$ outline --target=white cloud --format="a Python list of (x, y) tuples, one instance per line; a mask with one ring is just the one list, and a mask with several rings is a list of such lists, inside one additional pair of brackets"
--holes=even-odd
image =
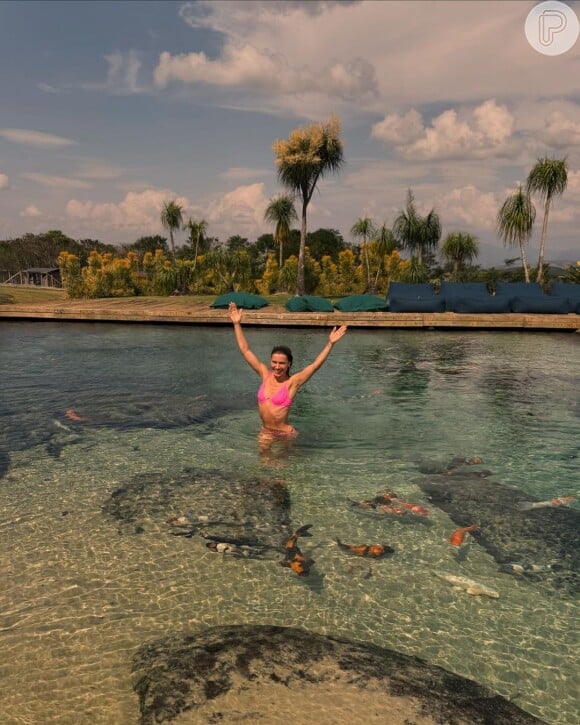
[(141, 192), (129, 192), (119, 203), (99, 203), (91, 201), (84, 202), (74, 199), (69, 200), (65, 210), (68, 218), (87, 225), (94, 230), (95, 226), (106, 229), (129, 230), (129, 231), (158, 233), (162, 229), (160, 220), (161, 212), (164, 203), (169, 200), (174, 200), (183, 207), (184, 219), (192, 206), (186, 197), (179, 196), (168, 190), (149, 189)]
[(7, 189), (8, 187), (8, 176), (0, 173), (0, 190)]
[(544, 137), (547, 143), (554, 148), (563, 149), (567, 149), (571, 146), (580, 146), (580, 120), (575, 121), (566, 116), (562, 111), (553, 111), (546, 117)]
[(49, 149), (54, 148), (60, 148), (77, 144), (77, 141), (54, 135), (36, 131), (24, 129), (5, 128), (0, 130), (0, 136), (12, 142), (36, 147)]
[(409, 160), (422, 160), (467, 157), (484, 158), (490, 156), (505, 155), (510, 151), (508, 144), (514, 131), (514, 118), (505, 105), (498, 105), (493, 99), (486, 101), (469, 112), (450, 109), (434, 118), (430, 126), (424, 127), (421, 115), (416, 110), (412, 109), (404, 115), (391, 114), (373, 126), (371, 135), (389, 145), (393, 145), (398, 154)]
[(20, 174), (22, 177), (48, 187), (64, 189), (87, 189), (91, 188), (91, 184), (81, 180), (49, 174), (28, 172)]
[(46, 93), (53, 94), (61, 94), (66, 92), (64, 90), (43, 82), (37, 83), (37, 88), (42, 91)]
[(37, 218), (42, 216), (42, 212), (34, 205), (29, 205), (19, 213), (19, 216), (26, 218)]
[(467, 225), (469, 231), (476, 229), (495, 230), (497, 214), (499, 207), (495, 194), (481, 191), (471, 184), (461, 188), (456, 188), (440, 196), (436, 201), (436, 210), (445, 223), (446, 227), (451, 227), (460, 224)]
[(97, 159), (78, 159), (79, 165), (79, 170), (74, 174), (76, 178), (84, 179), (105, 180), (115, 179), (120, 177), (125, 173), (125, 169), (108, 162)]
[[(229, 235), (238, 234), (250, 238), (258, 235), (265, 231), (264, 213), (269, 201), (264, 193), (264, 183), (256, 183), (251, 185), (241, 186), (211, 201), (207, 211), (207, 220), (212, 226), (212, 234), (217, 233), (224, 241)], [(213, 232), (215, 227), (218, 232)]]
[(105, 56), (104, 57), (108, 67), (105, 81), (99, 82), (85, 82), (78, 85), (85, 91), (104, 91), (116, 95), (132, 95), (150, 92), (147, 88), (139, 83), (139, 74), (142, 66), (142, 62), (137, 51), (130, 50), (126, 52), (116, 51)]
[(256, 179), (254, 178), (267, 176), (272, 174), (272, 172), (264, 169), (245, 167), (232, 167), (219, 174), (219, 177), (231, 181), (242, 181)]

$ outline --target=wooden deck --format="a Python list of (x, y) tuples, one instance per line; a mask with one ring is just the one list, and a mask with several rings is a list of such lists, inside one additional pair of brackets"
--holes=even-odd
[[(298, 327), (326, 327), (339, 324), (362, 328), (448, 328), (580, 331), (580, 314), (467, 314), (445, 313), (395, 313), (383, 312), (361, 313), (290, 313), (281, 306), (273, 305), (258, 311), (247, 310), (244, 314), (244, 324), (259, 326)], [(206, 304), (183, 297), (169, 298), (131, 298), (84, 300), (70, 300), (37, 303), (0, 305), (0, 320), (29, 320), (117, 322), (130, 323), (163, 323), (201, 325), (231, 325), (227, 310), (213, 310)]]

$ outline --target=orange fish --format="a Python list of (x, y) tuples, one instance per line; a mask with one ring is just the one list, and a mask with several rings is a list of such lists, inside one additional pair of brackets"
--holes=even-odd
[(562, 497), (554, 498), (550, 500), (537, 502), (524, 502), (520, 503), (520, 510), (530, 510), (538, 508), (564, 506), (575, 501), (577, 497), (569, 496)]
[(470, 525), (470, 526), (459, 528), (452, 533), (448, 540), (454, 546), (461, 546), (464, 541), (465, 535), (469, 532), (473, 532), (479, 530), (479, 527), (475, 525)]
[(378, 558), (395, 553), (395, 551), (392, 547), (384, 545), (349, 545), (342, 542), (338, 539), (335, 540), (339, 547), (356, 555), (357, 556), (371, 558)]
[(74, 409), (68, 409), (65, 414), (67, 418), (76, 422), (87, 422), (88, 419), (83, 417), (79, 416)]
[(298, 538), (301, 537), (310, 537), (309, 529), (313, 526), (311, 525), (304, 525), (295, 531), (288, 540), (285, 545), (285, 549), (292, 549), (296, 547)]
[(288, 540), (285, 545), (286, 552), (285, 557), (281, 563), (282, 566), (289, 568), (299, 576), (305, 577), (309, 575), (310, 569), (315, 563), (312, 559), (305, 557), (297, 545), (298, 538), (303, 536), (310, 537), (309, 530), (313, 525), (304, 525), (295, 531)]

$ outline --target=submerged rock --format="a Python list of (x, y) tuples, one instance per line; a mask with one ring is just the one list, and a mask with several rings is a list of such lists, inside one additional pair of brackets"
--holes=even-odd
[(427, 663), (421, 659), (376, 646), (284, 627), (242, 625), (216, 627), (188, 636), (170, 636), (141, 646), (133, 659), (134, 688), (139, 697), (141, 725), (170, 721), (179, 718), (179, 722), (277, 721), (282, 716), (290, 720), (309, 711), (315, 721), (314, 708), (327, 702), (325, 722), (341, 722), (328, 714), (342, 693), (347, 694), (343, 715), (351, 720), (354, 701), (362, 721), (400, 725), (404, 723), (472, 725), (497, 722), (513, 725), (529, 725), (542, 722), (486, 687)]
[(433, 476), (415, 481), (433, 504), (445, 511), (459, 527), (476, 522), (480, 530), (473, 534), (475, 540), (489, 552), (505, 571), (505, 564), (520, 562), (525, 566), (534, 565), (545, 570), (554, 586), (571, 595), (577, 595), (580, 585), (580, 541), (578, 534), (580, 523), (580, 512), (566, 507), (536, 509), (528, 511), (522, 510), (521, 505), (530, 499), (527, 495), (518, 490), (487, 479), (475, 479), (464, 477)]
[(183, 522), (181, 534), (202, 532), (216, 541), (238, 541), (249, 544), (279, 546), (288, 530), (290, 519), (290, 495), (283, 481), (250, 476), (244, 477), (215, 470), (189, 470), (171, 477), (163, 473), (138, 475), (112, 493), (102, 507), (104, 513), (119, 522), (122, 532), (134, 531), (138, 527), (146, 531), (148, 520), (154, 519), (160, 524), (172, 518)]

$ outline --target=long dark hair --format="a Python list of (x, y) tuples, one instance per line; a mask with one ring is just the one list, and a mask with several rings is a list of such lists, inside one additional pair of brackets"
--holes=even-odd
[(286, 346), (280, 345), (273, 348), (271, 352), (271, 356), (278, 353), (286, 356), (289, 363), (289, 367), (291, 367), (293, 360), (293, 356), (291, 350)]

